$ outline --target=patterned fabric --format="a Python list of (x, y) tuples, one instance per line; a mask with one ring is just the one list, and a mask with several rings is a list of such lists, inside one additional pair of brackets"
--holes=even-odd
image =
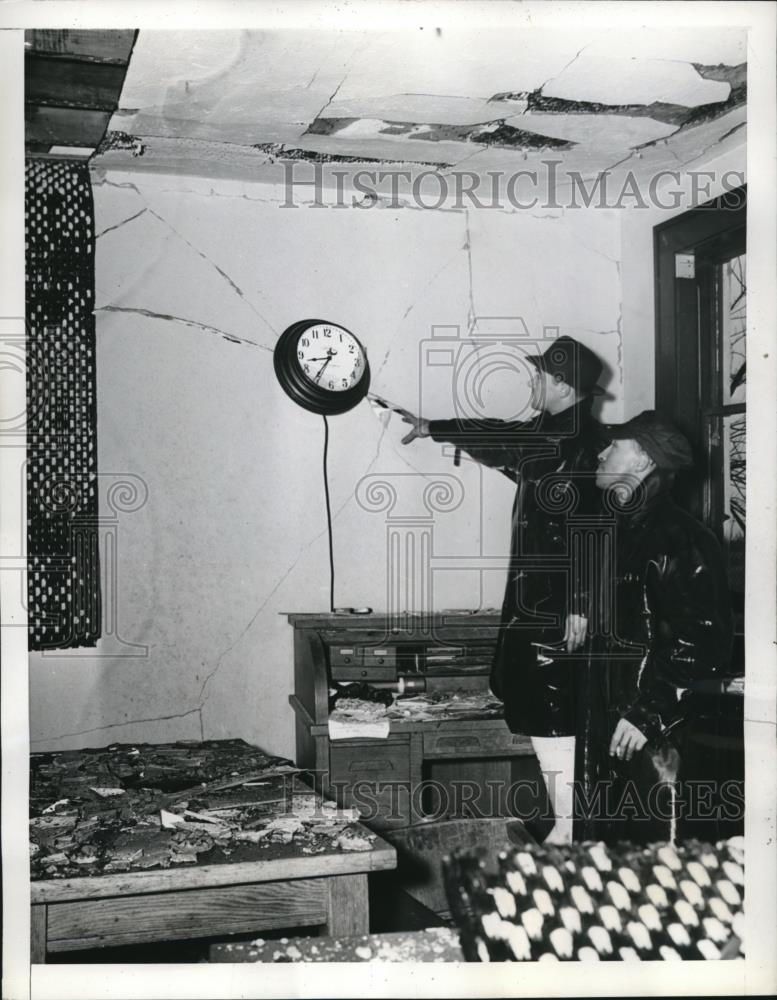
[(98, 531), (94, 290), (94, 210), (87, 164), (32, 158), (26, 165), (26, 284), (28, 451), (27, 485), (29, 649), (93, 647), (100, 634), (100, 592)]
[(612, 846), (590, 841), (554, 847), (527, 844), (501, 852), (490, 870), (482, 856), (463, 850), (444, 860), (446, 887), (452, 914), (461, 934), (462, 948), (467, 961), (588, 961), (697, 960), (741, 957), (744, 953), (743, 901), (744, 889), (744, 838), (736, 837), (712, 845), (689, 840), (677, 846), (659, 843), (642, 848), (623, 843)]

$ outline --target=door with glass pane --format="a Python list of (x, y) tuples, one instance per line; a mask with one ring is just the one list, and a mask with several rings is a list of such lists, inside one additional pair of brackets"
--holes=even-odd
[[(655, 230), (656, 304), (656, 408), (684, 431), (694, 448), (695, 466), (680, 478), (675, 490), (679, 502), (714, 530), (724, 549), (736, 622), (732, 666), (736, 674), (744, 669), (744, 588), (746, 512), (745, 473), (746, 397), (746, 209), (744, 188), (672, 220)], [(724, 809), (722, 789), (733, 781), (744, 795), (743, 696), (740, 682), (733, 682), (716, 694), (697, 696), (683, 759), (685, 780), (717, 781), (720, 786), (712, 798), (717, 809)], [(743, 817), (717, 813), (715, 821), (685, 819), (683, 835), (713, 840), (743, 832)]]
[(702, 515), (721, 540), (726, 557), (730, 588), (738, 618), (738, 631), (743, 631), (745, 576), (746, 478), (746, 260), (744, 231), (735, 231), (700, 247), (696, 256), (699, 300), (699, 335), (701, 352), (704, 358), (700, 373), (700, 411), (708, 474), (703, 482)]
[(746, 508), (745, 479), (746, 397), (746, 212), (744, 189), (670, 221), (656, 230), (657, 321), (656, 408), (679, 425), (694, 446), (695, 467), (679, 486), (680, 501), (715, 532), (724, 548), (739, 640), (736, 655), (741, 665), (744, 625), (744, 569)]

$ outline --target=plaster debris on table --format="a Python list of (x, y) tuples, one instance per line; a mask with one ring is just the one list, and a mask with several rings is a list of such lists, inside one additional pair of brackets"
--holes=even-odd
[(373, 700), (362, 697), (348, 697), (330, 698), (329, 722), (345, 725), (370, 725), (383, 720), (422, 721), (436, 721), (493, 718), (502, 718), (504, 706), (489, 692), (455, 691), (443, 691), (430, 694), (423, 694), (393, 699), (385, 691), (381, 691), (382, 700)]
[(446, 691), (433, 694), (424, 694), (398, 699), (388, 711), (388, 717), (408, 721), (443, 721), (447, 719), (477, 719), (503, 717), (503, 704), (489, 692), (474, 692), (468, 691), (454, 692)]
[(269, 856), (289, 845), (305, 854), (371, 849), (373, 838), (358, 827), (359, 812), (339, 807), (293, 785), (299, 770), (288, 759), (275, 757), (238, 739), (197, 743), (115, 745), (102, 749), (33, 754), (31, 758), (30, 843), (32, 879), (89, 875), (246, 859), (245, 851), (258, 848)]

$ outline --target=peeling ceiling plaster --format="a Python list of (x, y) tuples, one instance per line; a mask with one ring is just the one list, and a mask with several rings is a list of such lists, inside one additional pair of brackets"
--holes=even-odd
[(545, 84), (542, 89), (543, 95), (577, 101), (598, 102), (606, 104), (632, 104), (671, 103), (689, 107), (725, 101), (730, 94), (730, 87), (726, 82), (703, 79), (690, 63), (659, 59), (637, 59), (611, 55), (604, 57), (583, 51), (559, 76)]
[(746, 99), (745, 32), (734, 29), (674, 30), (670, 37), (650, 29), (621, 32), (486, 29), (482, 31), (395, 32), (270, 31), (140, 32), (110, 131), (128, 137), (120, 144), (108, 139), (97, 159), (153, 150), (155, 140), (179, 140), (252, 149), (272, 158), (401, 163), (450, 167), (464, 162), (483, 173), (552, 149), (569, 170), (601, 171), (656, 143), (672, 145), (683, 136), (683, 150), (707, 147), (709, 126), (743, 106)]

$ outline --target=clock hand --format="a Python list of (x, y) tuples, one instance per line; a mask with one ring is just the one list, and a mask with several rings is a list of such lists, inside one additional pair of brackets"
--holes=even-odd
[(314, 381), (317, 383), (319, 382), (324, 370), (329, 362), (332, 360), (331, 354), (325, 361), (321, 368), (316, 376)]

